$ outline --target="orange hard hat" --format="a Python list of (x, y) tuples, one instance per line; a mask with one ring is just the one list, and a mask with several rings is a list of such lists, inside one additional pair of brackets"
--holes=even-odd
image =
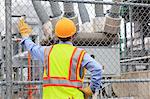
[(56, 36), (61, 38), (65, 38), (73, 36), (76, 32), (76, 26), (73, 21), (67, 18), (62, 18), (56, 23), (55, 30), (55, 34)]

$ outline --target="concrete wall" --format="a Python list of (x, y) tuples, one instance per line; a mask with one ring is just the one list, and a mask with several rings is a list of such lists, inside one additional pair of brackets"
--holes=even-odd
[[(127, 97), (132, 96), (130, 97), (135, 97), (135, 99), (149, 99), (150, 97), (150, 83), (143, 82), (141, 83), (120, 83), (112, 84), (113, 89), (115, 93), (118, 97)], [(141, 79), (139, 78), (143, 79), (150, 78), (150, 71), (135, 71), (137, 72), (133, 72), (125, 73), (121, 75), (121, 79)]]

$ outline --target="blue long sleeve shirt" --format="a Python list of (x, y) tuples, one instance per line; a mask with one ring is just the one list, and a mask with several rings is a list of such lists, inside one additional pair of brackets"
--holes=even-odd
[[(82, 61), (81, 65), (80, 74), (82, 74), (82, 69), (85, 68), (89, 71), (90, 71), (91, 75), (91, 80), (90, 87), (93, 92), (95, 92), (95, 90), (100, 88), (101, 81), (102, 71), (102, 65), (101, 65), (97, 62), (87, 53), (85, 53), (85, 54)], [(22, 45), (29, 51), (30, 51), (30, 52), (32, 56), (32, 58), (37, 59), (42, 61), (43, 64), (44, 60), (44, 48), (45, 50), (46, 46), (41, 46), (36, 44), (29, 38), (24, 38), (21, 42)], [(60, 44), (71, 44), (72, 46), (72, 42), (68, 42), (70, 41), (66, 42), (60, 42)]]

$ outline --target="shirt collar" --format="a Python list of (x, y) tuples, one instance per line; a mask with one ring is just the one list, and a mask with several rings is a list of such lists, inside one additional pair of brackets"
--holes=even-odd
[(59, 44), (66, 44), (73, 45), (71, 41), (67, 41), (65, 42), (59, 41)]

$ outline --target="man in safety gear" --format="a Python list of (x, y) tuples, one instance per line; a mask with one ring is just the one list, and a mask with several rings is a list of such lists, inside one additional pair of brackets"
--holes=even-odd
[[(76, 33), (76, 27), (74, 23), (74, 22), (67, 18), (61, 18), (57, 23), (55, 27), (55, 34), (59, 39), (60, 40), (59, 44), (57, 44), (49, 46), (44, 46), (36, 45), (29, 37), (30, 34), (32, 30), (31, 29), (24, 21), (24, 19), (21, 19), (18, 25), (19, 31), (23, 38), (21, 42), (21, 44), (25, 46), (30, 52), (33, 58), (36, 58), (40, 60), (44, 63), (44, 73), (43, 78), (44, 82), (43, 87), (43, 99), (86, 99), (90, 96), (95, 93), (96, 89), (100, 89), (100, 82), (101, 78), (102, 66), (98, 63), (84, 50), (73, 46), (72, 41)], [(82, 87), (83, 82), (84, 68), (85, 68), (91, 72), (91, 81), (90, 85), (84, 88)]]

